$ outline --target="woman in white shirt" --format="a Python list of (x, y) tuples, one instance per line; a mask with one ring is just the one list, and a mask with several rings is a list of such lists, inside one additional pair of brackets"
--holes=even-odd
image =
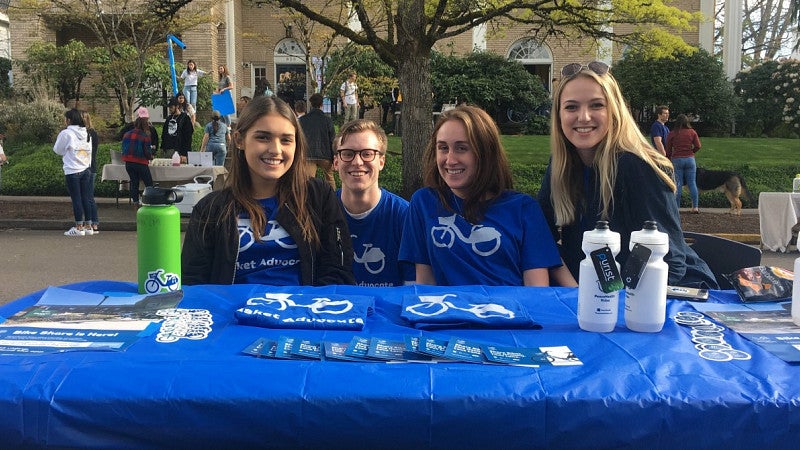
[(75, 222), (75, 226), (63, 234), (67, 236), (81, 236), (93, 234), (90, 214), (91, 210), (90, 199), (92, 177), (90, 168), (91, 160), (92, 144), (87, 132), (81, 111), (73, 108), (65, 112), (66, 128), (59, 133), (53, 148), (54, 152), (62, 157), (67, 190), (71, 198)]
[(184, 80), (184, 85), (183, 92), (187, 100), (194, 110), (196, 110), (198, 77), (206, 76), (207, 72), (196, 68), (196, 63), (191, 59), (187, 61), (187, 66), (179, 77)]

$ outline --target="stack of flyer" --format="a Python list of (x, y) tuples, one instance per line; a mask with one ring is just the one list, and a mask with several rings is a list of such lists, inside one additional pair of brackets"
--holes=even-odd
[(275, 340), (260, 338), (243, 349), (244, 354), (263, 358), (292, 360), (297, 359), (334, 361), (430, 363), (459, 362), (524, 366), (528, 367), (578, 365), (583, 364), (567, 346), (527, 348), (502, 346), (477, 342), (455, 337), (444, 339), (439, 337), (405, 335), (403, 340), (374, 337), (355, 336), (348, 342), (317, 341), (287, 336), (282, 336)]

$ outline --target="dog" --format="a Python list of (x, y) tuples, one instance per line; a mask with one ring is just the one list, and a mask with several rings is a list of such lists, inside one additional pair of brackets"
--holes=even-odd
[(710, 170), (697, 167), (696, 172), (696, 184), (700, 192), (717, 191), (724, 193), (730, 203), (730, 213), (736, 215), (741, 215), (742, 203), (741, 198), (743, 193), (749, 204), (753, 204), (753, 200), (743, 177), (737, 173), (732, 171), (716, 170)]

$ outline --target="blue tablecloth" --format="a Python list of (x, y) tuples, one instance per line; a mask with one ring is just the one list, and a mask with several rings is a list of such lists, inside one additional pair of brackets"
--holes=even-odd
[[(727, 329), (725, 341), (751, 354), (753, 359), (715, 362), (699, 358), (688, 329), (668, 319), (662, 333), (645, 334), (628, 331), (621, 322), (613, 333), (601, 334), (580, 331), (576, 321), (577, 289), (558, 288), (466, 287), (470, 291), (490, 295), (511, 295), (527, 306), (532, 318), (544, 327), (540, 330), (448, 330), (435, 333), (515, 347), (568, 346), (584, 364), (580, 366), (534, 368), (468, 364), (375, 363), (260, 359), (241, 354), (241, 350), (260, 336), (275, 339), (288, 331), (236, 325), (233, 312), (249, 298), (267, 291), (375, 295), (375, 313), (368, 317), (364, 331), (291, 331), (291, 335), (319, 340), (349, 341), (355, 335), (395, 338), (422, 332), (403, 325), (399, 312), (404, 294), (452, 292), (453, 288), (414, 286), (398, 288), (364, 288), (345, 286), (318, 288), (270, 288), (251, 286), (187, 286), (180, 308), (207, 308), (213, 315), (212, 331), (206, 339), (159, 343), (150, 335), (123, 352), (76, 352), (31, 356), (0, 356), (0, 446), (164, 447), (447, 448), (795, 448), (800, 434), (800, 367), (789, 365)], [(93, 292), (117, 291), (136, 292), (133, 284), (97, 281), (66, 287)], [(7, 316), (38, 301), (41, 291), (0, 308), (0, 316)], [(668, 317), (691, 307), (684, 302), (668, 301)], [(737, 301), (734, 292), (712, 292), (711, 301)]]

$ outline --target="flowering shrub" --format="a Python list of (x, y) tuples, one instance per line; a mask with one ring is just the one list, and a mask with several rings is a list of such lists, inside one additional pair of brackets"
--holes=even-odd
[(737, 118), (737, 127), (739, 134), (751, 137), (766, 135), (774, 137), (800, 137), (800, 61), (793, 59), (779, 61), (768, 61), (740, 72), (733, 81), (735, 94), (739, 97), (742, 109)]

